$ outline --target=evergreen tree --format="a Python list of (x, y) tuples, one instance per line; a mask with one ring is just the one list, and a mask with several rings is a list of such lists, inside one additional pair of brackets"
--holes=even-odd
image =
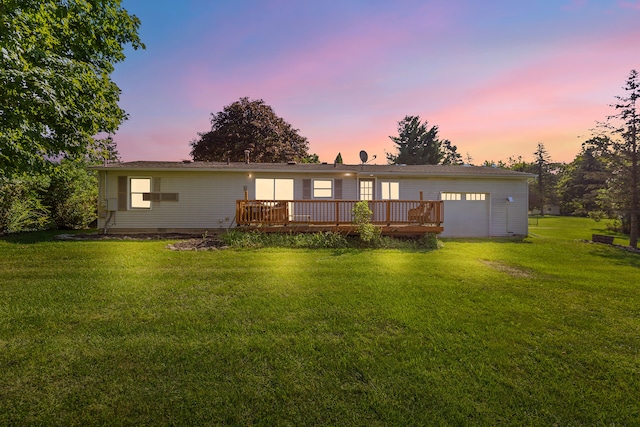
[(609, 181), (609, 189), (623, 217), (627, 221), (631, 247), (637, 248), (640, 226), (638, 220), (640, 208), (640, 149), (639, 145), (640, 123), (640, 113), (638, 103), (640, 96), (640, 78), (637, 70), (631, 70), (624, 87), (625, 95), (616, 97), (617, 103), (610, 105), (618, 112), (607, 118), (607, 122), (601, 125), (607, 144), (603, 147), (603, 151), (610, 163), (612, 171)]
[(536, 172), (538, 176), (537, 180), (539, 200), (539, 207), (541, 215), (544, 215), (546, 200), (546, 176), (549, 170), (550, 157), (543, 144), (538, 142), (537, 148), (534, 154), (535, 158)]
[(398, 123), (398, 136), (391, 136), (389, 137), (396, 145), (397, 154), (387, 153), (387, 159), (390, 164), (429, 164), (433, 165), (440, 164), (461, 164), (462, 160), (461, 156), (457, 151), (457, 147), (448, 140), (440, 140), (438, 137), (438, 126), (429, 127), (426, 119), (423, 124), (419, 116), (407, 116)]
[(607, 180), (610, 174), (606, 159), (602, 156), (602, 152), (598, 147), (601, 143), (595, 138), (584, 143), (582, 150), (571, 163), (567, 165), (565, 171), (558, 184), (558, 189), (560, 193), (561, 209), (564, 214), (580, 216), (596, 215), (601, 209), (600, 196), (607, 187)]

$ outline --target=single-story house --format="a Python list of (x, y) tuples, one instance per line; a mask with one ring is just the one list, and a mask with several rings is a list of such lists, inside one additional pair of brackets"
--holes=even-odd
[(385, 233), (441, 232), (443, 237), (487, 237), (528, 235), (528, 180), (532, 175), (498, 168), (454, 165), (411, 165), (256, 163), (135, 161), (91, 167), (99, 173), (99, 211), (98, 227), (105, 232), (183, 232), (200, 233), (238, 227), (259, 227), (267, 231), (282, 231), (346, 227), (351, 225), (351, 210), (356, 201), (367, 200), (373, 213), (372, 222), (382, 227)]

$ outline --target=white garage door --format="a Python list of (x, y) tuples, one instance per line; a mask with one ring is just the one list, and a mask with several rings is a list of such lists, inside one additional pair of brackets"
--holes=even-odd
[(444, 230), (442, 234), (443, 237), (486, 237), (490, 236), (490, 195), (486, 193), (442, 193), (441, 198), (444, 202)]

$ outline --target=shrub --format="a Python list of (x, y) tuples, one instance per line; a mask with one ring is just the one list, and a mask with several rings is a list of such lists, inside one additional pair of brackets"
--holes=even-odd
[(429, 249), (433, 250), (438, 249), (442, 247), (441, 241), (437, 239), (437, 234), (433, 233), (426, 233), (421, 236), (418, 242), (419, 247), (425, 249)]
[(87, 228), (97, 217), (97, 179), (94, 173), (87, 171), (85, 162), (75, 162), (63, 160), (60, 164), (51, 163), (46, 173), (32, 176), (23, 176), (5, 177), (0, 179), (0, 233), (12, 233), (41, 230), (53, 227), (68, 229)]
[(287, 234), (279, 233), (262, 233), (255, 231), (230, 230), (220, 236), (221, 241), (227, 245), (238, 248), (280, 247), (299, 248), (343, 248), (348, 247), (348, 242), (346, 238), (339, 233), (328, 232), (322, 233), (291, 233)]
[(220, 236), (221, 241), (225, 244), (229, 246), (240, 248), (252, 248), (259, 247), (263, 246), (263, 234), (256, 231), (247, 232), (239, 230), (230, 230)]
[(355, 204), (352, 210), (352, 221), (360, 237), (361, 241), (369, 245), (374, 246), (380, 243), (381, 229), (370, 223), (370, 220), (373, 213), (370, 209), (367, 202), (363, 200)]
[(43, 197), (43, 201), (50, 208), (52, 221), (58, 229), (72, 229), (87, 228), (97, 217), (97, 199), (98, 195), (97, 184), (97, 179), (94, 173), (87, 171), (84, 163), (68, 161), (63, 161), (58, 165), (54, 165), (50, 176), (51, 182), (49, 187)]
[(48, 208), (42, 204), (39, 194), (48, 186), (48, 178), (41, 176), (32, 177), (24, 176), (10, 179), (6, 178), (0, 179), (0, 234), (42, 230), (47, 228), (50, 222)]

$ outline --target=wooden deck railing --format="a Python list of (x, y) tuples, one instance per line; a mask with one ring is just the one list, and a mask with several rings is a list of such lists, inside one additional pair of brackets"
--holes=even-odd
[[(299, 224), (308, 225), (350, 225), (352, 221), (352, 209), (358, 201), (352, 200), (281, 200), (277, 201), (261, 200), (237, 200), (236, 207), (236, 221), (238, 225), (262, 225), (266, 226), (275, 225)], [(371, 220), (373, 224), (386, 226), (399, 225), (420, 225), (440, 227), (444, 220), (444, 206), (442, 201), (398, 200), (376, 200), (367, 202), (373, 214)]]

